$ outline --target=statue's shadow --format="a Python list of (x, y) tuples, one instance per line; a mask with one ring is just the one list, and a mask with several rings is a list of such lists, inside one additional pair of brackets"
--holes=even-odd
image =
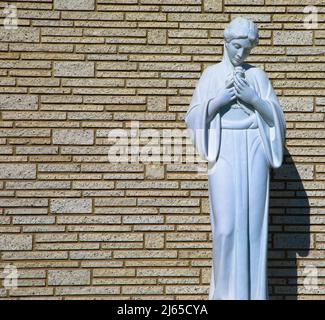
[(303, 276), (302, 272), (303, 266), (299, 270), (300, 274), (298, 275), (297, 257), (304, 257), (308, 255), (310, 246), (310, 210), (309, 201), (300, 176), (289, 152), (285, 149), (284, 159), (282, 167), (271, 171), (271, 178), (269, 226), (269, 250), (268, 265), (269, 295), (270, 300), (278, 299), (276, 300), (298, 299), (298, 287), (303, 287)]

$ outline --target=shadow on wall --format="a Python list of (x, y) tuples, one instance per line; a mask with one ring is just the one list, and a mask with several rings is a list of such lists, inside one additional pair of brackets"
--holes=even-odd
[(304, 278), (304, 270), (302, 266), (299, 270), (299, 278), (298, 273), (297, 257), (305, 257), (308, 255), (310, 246), (310, 208), (309, 201), (300, 176), (289, 152), (285, 149), (284, 162), (281, 168), (271, 171), (271, 184), (269, 226), (269, 249), (268, 268), (269, 290), (270, 300), (277, 300), (298, 299), (298, 287), (303, 288)]

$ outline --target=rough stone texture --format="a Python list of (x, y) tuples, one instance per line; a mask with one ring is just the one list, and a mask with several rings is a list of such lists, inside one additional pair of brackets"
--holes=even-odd
[(203, 2), (204, 11), (207, 12), (222, 12), (223, 8), (222, 1), (210, 0), (205, 0), (201, 1)]
[(149, 249), (154, 249), (163, 248), (164, 246), (164, 233), (147, 233), (145, 237), (145, 247)]
[(274, 34), (274, 44), (277, 45), (295, 45), (295, 46), (299, 45), (303, 46), (304, 45), (312, 45), (313, 43), (313, 35), (312, 31), (304, 31), (298, 30), (296, 31), (275, 31)]
[(149, 30), (148, 33), (148, 43), (151, 44), (166, 44), (167, 36), (167, 31), (165, 30)]
[(75, 269), (77, 270), (49, 270), (48, 273), (48, 284), (51, 286), (76, 285), (89, 285), (90, 283), (90, 271), (88, 270), (79, 270)]
[[(120, 0), (108, 1), (80, 0), (28, 1), (15, 1), (21, 23), (16, 31), (0, 28), (0, 276), (5, 265), (12, 264), (18, 267), (20, 287), (10, 293), (0, 286), (0, 296), (4, 299), (33, 297), (55, 299), (85, 298), (128, 299), (188, 299), (207, 300), (210, 277), (212, 241), (207, 193), (207, 175), (199, 174), (196, 165), (179, 161), (140, 163), (108, 163), (109, 148), (115, 141), (107, 135), (113, 129), (131, 128), (131, 121), (138, 121), (141, 135), (153, 128), (162, 134), (164, 129), (178, 129), (180, 138), (186, 125), (183, 120), (198, 79), (204, 68), (221, 60), (223, 49), (222, 39), (224, 26), (235, 16), (244, 16), (256, 21), (260, 30), (260, 44), (250, 52), (249, 62), (264, 69), (273, 83), (287, 119), (287, 140), (284, 164), (281, 169), (271, 171), (269, 246), (269, 291), (271, 299), (325, 299), (324, 273), (325, 249), (325, 131), (324, 0), (313, 1), (319, 12), (318, 29), (304, 29), (304, 0)], [(314, 292), (303, 286), (310, 266), (315, 266), (319, 276), (319, 287)], [(143, 134), (139, 144), (143, 145), (146, 141)]]
[(0, 178), (3, 179), (32, 179), (36, 178), (36, 165), (34, 164), (18, 163), (0, 163)]
[(36, 95), (13, 95), (15, 94), (8, 95), (2, 95), (1, 93), (0, 98), (0, 110), (37, 110), (38, 104), (38, 100)]
[(16, 29), (6, 29), (3, 27), (1, 28), (0, 29), (0, 41), (3, 42), (5, 41), (10, 43), (13, 42), (38, 42), (40, 38), (40, 30), (37, 28), (31, 27), (33, 28), (27, 27), (20, 27)]
[(32, 248), (32, 237), (31, 235), (11, 234), (1, 234), (0, 237), (0, 250), (7, 251), (15, 251), (19, 250), (20, 251), (27, 250), (31, 250)]
[(148, 104), (147, 102), (148, 111), (166, 111), (166, 97), (162, 96), (154, 97), (156, 96), (152, 96), (148, 97)]
[(70, 62), (66, 61), (64, 62), (54, 62), (54, 76), (57, 77), (93, 77), (94, 75), (94, 63), (92, 62)]
[(81, 199), (77, 198), (71, 199), (67, 198), (63, 198), (61, 199), (52, 199), (51, 202), (51, 212), (54, 213), (91, 213), (92, 209), (92, 203), (91, 199)]
[(59, 129), (61, 130), (54, 129), (53, 132), (53, 144), (72, 145), (92, 145), (94, 142), (94, 131), (92, 130), (68, 129)]
[(146, 178), (149, 179), (163, 179), (164, 177), (164, 167), (163, 165), (155, 164), (149, 164), (147, 165), (146, 166)]
[(94, 10), (95, 6), (95, 0), (54, 0), (54, 9), (57, 10), (74, 10), (78, 11), (83, 10)]

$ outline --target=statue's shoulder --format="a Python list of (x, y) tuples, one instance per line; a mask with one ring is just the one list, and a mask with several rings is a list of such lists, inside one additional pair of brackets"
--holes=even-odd
[(210, 78), (215, 76), (218, 75), (218, 71), (221, 70), (221, 62), (209, 65), (203, 69), (202, 76), (202, 77), (206, 78)]
[(268, 79), (268, 77), (265, 71), (262, 69), (256, 66), (249, 64), (246, 63), (242, 65), (243, 69), (244, 67), (245, 73), (246, 74), (250, 76), (253, 76), (257, 78)]
[(215, 63), (208, 66), (206, 69), (209, 69), (210, 72), (214, 72), (220, 69), (221, 67), (222, 69), (222, 65), (221, 61), (216, 63)]
[(217, 63), (209, 65), (203, 69), (203, 73), (209, 73), (213, 72), (218, 69), (220, 68), (220, 63)]

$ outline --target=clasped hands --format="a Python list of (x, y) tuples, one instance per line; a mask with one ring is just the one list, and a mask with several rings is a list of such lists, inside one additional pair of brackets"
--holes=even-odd
[(208, 112), (208, 121), (212, 120), (222, 107), (227, 105), (235, 99), (238, 99), (248, 104), (260, 113), (269, 126), (274, 126), (273, 112), (270, 108), (268, 103), (262, 99), (260, 97), (255, 90), (255, 89), (250, 86), (246, 79), (239, 76), (236, 74), (232, 77), (233, 76), (228, 77), (224, 86), (221, 90), (219, 90), (216, 96), (209, 105)]
[(259, 98), (256, 92), (248, 83), (246, 79), (239, 76), (236, 74), (232, 77), (228, 77), (225, 84), (224, 88), (220, 90), (218, 97), (219, 104), (222, 106), (226, 105), (236, 98), (241, 100), (253, 106), (255, 105), (258, 98)]

